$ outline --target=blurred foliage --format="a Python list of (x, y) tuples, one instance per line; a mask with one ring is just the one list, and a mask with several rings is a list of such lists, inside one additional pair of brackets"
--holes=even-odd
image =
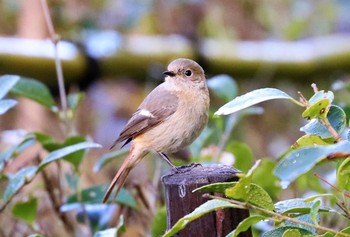
[[(248, 39), (272, 38), (292, 40), (313, 36), (333, 33), (343, 29), (345, 24), (349, 23), (349, 17), (347, 13), (350, 7), (347, 1), (313, 0), (275, 0), (272, 5), (270, 0), (254, 1), (247, 0), (241, 1), (211, 1), (207, 0), (191, 1), (176, 1), (165, 3), (161, 1), (151, 0), (144, 1), (136, 0), (107, 0), (101, 1), (91, 0), (82, 2), (77, 0), (72, 1), (52, 0), (50, 4), (54, 23), (60, 35), (70, 38), (85, 29), (101, 29), (114, 30), (125, 33), (160, 34), (178, 33), (192, 37), (206, 37)], [(1, 6), (0, 24), (1, 34), (14, 35), (18, 17), (21, 12), (21, 1), (1, 0)]]
[[(239, 132), (245, 134), (240, 125), (245, 123), (254, 128), (254, 120), (248, 119), (262, 113), (263, 109), (254, 105), (259, 102), (274, 99), (285, 99), (299, 105), (303, 104), (282, 90), (272, 89), (256, 91), (234, 100), (239, 90), (236, 80), (227, 75), (217, 75), (208, 81), (212, 99), (209, 125), (190, 147), (191, 155), (188, 162), (215, 162), (233, 166), (244, 172), (238, 182), (213, 185), (196, 191), (213, 191), (225, 193), (227, 200), (212, 200), (181, 220), (169, 234), (174, 233), (192, 220), (207, 212), (220, 208), (234, 208), (246, 203), (250, 205), (253, 215), (243, 221), (232, 234), (232, 237), (252, 226), (257, 233), (269, 229), (263, 236), (290, 236), (315, 235), (315, 230), (323, 225), (339, 230), (348, 226), (349, 212), (348, 204), (349, 180), (349, 146), (350, 84), (345, 80), (334, 83), (333, 93), (320, 91), (304, 102), (308, 103), (302, 117), (310, 120), (301, 129), (305, 134), (292, 145), (278, 160), (265, 156), (258, 166), (251, 167), (256, 157), (255, 151), (260, 147), (254, 135), (249, 145), (241, 141)], [(140, 232), (145, 235), (158, 236), (166, 232), (164, 199), (160, 198), (164, 191), (156, 181), (148, 191), (146, 186), (130, 185), (128, 191), (124, 188), (117, 197), (104, 206), (100, 203), (107, 185), (96, 177), (125, 156), (128, 150), (108, 151), (95, 161), (94, 173), (82, 163), (89, 157), (87, 149), (101, 147), (89, 137), (77, 132), (79, 107), (86, 101), (85, 93), (68, 93), (68, 111), (63, 111), (48, 87), (35, 79), (8, 75), (0, 77), (0, 115), (5, 117), (21, 104), (20, 96), (26, 98), (42, 106), (50, 116), (59, 122), (46, 131), (26, 131), (16, 127), (10, 133), (18, 138), (9, 144), (0, 144), (0, 214), (11, 224), (23, 227), (14, 230), (0, 229), (0, 235), (39, 233), (30, 236), (44, 236), (52, 234), (42, 219), (43, 213), (54, 213), (51, 222), (58, 223), (62, 232), (60, 236), (70, 235), (91, 236), (115, 236), (126, 229), (126, 236), (134, 236), (135, 219), (146, 225)], [(181, 34), (194, 41), (202, 37), (244, 40), (267, 39), (296, 40), (314, 36), (340, 32), (348, 30), (350, 4), (346, 1), (312, 0), (275, 0), (272, 5), (270, 0), (252, 1), (211, 1), (207, 0), (191, 1), (145, 1), (135, 0), (73, 1), (51, 0), (50, 5), (55, 27), (61, 37), (83, 42), (84, 30), (114, 30), (127, 34)], [(23, 9), (20, 1), (0, 0), (0, 35), (15, 35)], [(283, 139), (288, 135), (281, 132), (276, 120), (286, 121), (299, 114), (295, 111), (288, 117), (284, 113), (288, 106), (278, 106), (278, 116), (266, 120)], [(258, 83), (271, 83), (268, 65), (246, 84), (256, 87)], [(156, 180), (164, 169), (151, 159), (147, 168), (154, 169), (153, 175)], [(284, 220), (285, 215), (315, 226), (310, 229), (302, 225), (297, 227), (292, 222)], [(226, 117), (214, 117), (214, 113), (225, 103), (224, 111), (228, 111)], [(332, 126), (343, 141), (333, 144), (338, 139), (323, 125)], [(123, 102), (119, 97), (113, 109), (118, 110)], [(268, 132), (262, 137), (272, 143), (278, 140), (271, 139)], [(263, 213), (276, 209), (278, 216)], [(140, 173), (141, 180), (150, 180), (146, 175)], [(83, 186), (84, 179), (90, 179), (89, 186)], [(84, 112), (94, 113), (89, 108), (83, 107)], [(292, 86), (284, 85), (288, 92)], [(323, 236), (336, 236), (330, 232)], [(322, 174), (318, 179), (314, 172)], [(63, 134), (58, 140), (57, 133)], [(20, 165), (12, 165), (21, 160)], [(349, 228), (341, 232), (349, 233)]]

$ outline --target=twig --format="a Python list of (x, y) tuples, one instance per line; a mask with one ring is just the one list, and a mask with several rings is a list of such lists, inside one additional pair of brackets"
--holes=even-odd
[(277, 220), (289, 221), (295, 223), (299, 225), (302, 225), (322, 231), (327, 232), (328, 232), (338, 235), (336, 236), (350, 237), (350, 235), (345, 233), (339, 232), (329, 228), (322, 226), (313, 224), (289, 217), (269, 210), (256, 206), (252, 204), (238, 201), (234, 200), (207, 194), (206, 193), (206, 197), (226, 201), (241, 207), (243, 209), (253, 209), (261, 212), (265, 214), (273, 217), (279, 219)]
[(72, 234), (74, 231), (74, 225), (68, 219), (65, 214), (60, 212), (60, 205), (61, 207), (60, 199), (58, 202), (57, 200), (52, 182), (44, 169), (41, 172), (44, 182), (45, 188), (49, 196), (49, 200), (50, 199), (54, 210), (57, 215), (61, 220), (64, 224), (64, 225)]
[(68, 117), (67, 110), (68, 110), (66, 93), (62, 67), (60, 57), (59, 59), (58, 45), (60, 38), (55, 32), (54, 28), (50, 14), (47, 2), (46, 0), (40, 0), (42, 7), (45, 19), (46, 24), (50, 35), (51, 40), (54, 46), (54, 52), (55, 66), (58, 83), (60, 96), (62, 110), (63, 116), (63, 120), (66, 127), (65, 126), (66, 131), (64, 132), (68, 132), (69, 125), (68, 122)]
[(327, 118), (319, 118), (320, 123), (324, 125), (334, 138), (339, 142), (343, 140), (337, 132), (332, 126)]

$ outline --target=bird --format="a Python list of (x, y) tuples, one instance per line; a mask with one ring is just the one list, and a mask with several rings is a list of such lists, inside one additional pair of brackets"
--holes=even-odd
[(122, 147), (131, 142), (129, 154), (117, 172), (107, 190), (103, 199), (103, 203), (106, 203), (115, 186), (116, 191), (114, 195), (115, 198), (124, 184), (129, 173), (149, 152), (158, 153), (176, 172), (177, 168), (170, 160), (167, 155), (176, 152), (192, 143), (200, 134), (208, 122), (208, 114), (210, 99), (205, 74), (201, 66), (196, 62), (190, 59), (184, 58), (178, 58), (169, 63), (167, 70), (163, 73), (165, 76), (164, 82), (157, 86), (148, 94), (124, 127), (119, 136), (112, 145), (111, 149), (119, 143), (124, 142)]

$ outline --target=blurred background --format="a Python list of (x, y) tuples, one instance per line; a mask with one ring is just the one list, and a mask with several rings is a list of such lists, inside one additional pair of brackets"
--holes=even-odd
[[(236, 96), (262, 87), (276, 87), (297, 98), (300, 90), (307, 98), (314, 93), (310, 84), (315, 82), (320, 89), (336, 89), (337, 83), (349, 82), (350, 62), (350, 2), (345, 0), (236, 0), (172, 0), (168, 1), (160, 0), (49, 0), (48, 4), (54, 27), (61, 40), (58, 46), (63, 68), (67, 93), (82, 91), (87, 93), (74, 120), (74, 132), (91, 138), (95, 142), (102, 144), (104, 148), (90, 153), (80, 167), (81, 185), (84, 188), (110, 181), (117, 170), (123, 157), (114, 160), (97, 173), (92, 169), (101, 156), (109, 152), (109, 148), (130, 116), (148, 92), (164, 80), (162, 73), (170, 61), (179, 57), (187, 57), (195, 60), (204, 68), (209, 82), (212, 77), (229, 79), (232, 90), (231, 96)], [(41, 5), (39, 0), (0, 0), (0, 74), (15, 74), (40, 80), (46, 84), (59, 101), (52, 45)], [(250, 165), (254, 160), (265, 158), (275, 160), (285, 152), (301, 135), (299, 128), (305, 123), (300, 116), (302, 109), (287, 101), (272, 101), (262, 104), (265, 113), (256, 112), (239, 120), (229, 133), (229, 139), (249, 145)], [(119, 208), (108, 217), (110, 225), (117, 223), (119, 214), (124, 212), (128, 228), (126, 236), (150, 236), (153, 217), (163, 204), (159, 178), (169, 169), (163, 163), (146, 158), (132, 173), (127, 184), (137, 203), (143, 207), (138, 209)], [(59, 140), (66, 138), (56, 118), (41, 106), (27, 99), (20, 99), (19, 104), (7, 114), (0, 117), (1, 149), (14, 142), (14, 130), (38, 131), (49, 134)], [(74, 231), (60, 228), (60, 222), (40, 220), (38, 225), (47, 236), (92, 235), (93, 231), (87, 227), (86, 223), (73, 225)], [(9, 229), (0, 231), (0, 236), (24, 236), (33, 230), (8, 216), (5, 212), (0, 219), (10, 225)], [(13, 172), (31, 162), (32, 154), (41, 149), (36, 147), (27, 154), (23, 154), (6, 168), (8, 172)], [(197, 155), (197, 161), (207, 160), (202, 157), (214, 154), (221, 139), (213, 138), (203, 144), (202, 154)], [(211, 87), (211, 113), (230, 100), (218, 93)], [(33, 195), (40, 197), (38, 213), (55, 216), (54, 213), (47, 212), (50, 198), (41, 193), (35, 193), (32, 188)], [(177, 155), (180, 164), (193, 160), (188, 151)], [(71, 172), (67, 166), (62, 172)], [(219, 123), (213, 118), (211, 124)], [(35, 185), (40, 186), (39, 177)], [(224, 159), (215, 160), (224, 163)]]

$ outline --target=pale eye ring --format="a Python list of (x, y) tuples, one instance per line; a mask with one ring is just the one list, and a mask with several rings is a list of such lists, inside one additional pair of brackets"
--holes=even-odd
[(192, 75), (192, 71), (190, 70), (186, 70), (184, 74), (189, 77), (190, 76)]

